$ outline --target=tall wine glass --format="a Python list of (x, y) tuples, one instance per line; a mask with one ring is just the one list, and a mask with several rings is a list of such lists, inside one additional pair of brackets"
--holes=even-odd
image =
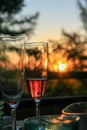
[(47, 56), (48, 48), (48, 44), (44, 42), (33, 42), (31, 43), (26, 43), (24, 44), (25, 54), (25, 78), (27, 86), (31, 93), (31, 94), (35, 101), (36, 107), (36, 118), (37, 116), (39, 120), (40, 118), (40, 104), (41, 98), (44, 94), (45, 89), (47, 82)]
[(11, 108), (12, 124), (12, 130), (16, 130), (16, 110), (19, 104), (21, 96), (22, 96), (22, 67), (23, 67), (22, 64), (22, 51), (23, 39), (22, 37), (10, 36), (8, 37), (0, 37), (0, 83), (2, 95), (4, 97), (5, 101), (9, 106)]

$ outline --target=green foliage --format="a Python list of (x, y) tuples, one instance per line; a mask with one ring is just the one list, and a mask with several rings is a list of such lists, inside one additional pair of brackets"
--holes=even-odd
[[(35, 27), (37, 18), (38, 18), (39, 14), (38, 12), (33, 15), (24, 16), (20, 17), (20, 13), (21, 13), (24, 6), (25, 6), (24, 4), (24, 0), (0, 0), (0, 34), (5, 35), (18, 35), (27, 34), (29, 38), (30, 36), (33, 32)], [(19, 15), (19, 17), (16, 16)]]
[(10, 0), (9, 1), (7, 0), (0, 0), (0, 13), (3, 14), (3, 13), (9, 15), (9, 16), (15, 14), (16, 14), (23, 9), (21, 8), (24, 7), (24, 1), (22, 0), (12, 0), (14, 1)]

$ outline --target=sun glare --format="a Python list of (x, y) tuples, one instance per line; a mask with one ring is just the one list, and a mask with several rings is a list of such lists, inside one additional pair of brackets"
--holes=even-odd
[(65, 63), (60, 62), (58, 65), (58, 70), (61, 71), (65, 71), (67, 68), (67, 64)]

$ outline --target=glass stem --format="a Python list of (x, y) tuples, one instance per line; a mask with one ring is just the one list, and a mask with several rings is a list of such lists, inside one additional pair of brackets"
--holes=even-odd
[(38, 103), (36, 103), (36, 117), (39, 117), (40, 115), (40, 104)]
[(12, 123), (12, 130), (16, 130), (16, 109), (12, 109), (11, 111)]
[(36, 109), (36, 116), (39, 120), (40, 118), (40, 100), (38, 98), (36, 101), (35, 99)]

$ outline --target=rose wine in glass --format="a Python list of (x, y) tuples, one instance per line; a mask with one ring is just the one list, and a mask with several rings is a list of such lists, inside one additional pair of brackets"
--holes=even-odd
[(29, 80), (31, 79), (28, 80), (26, 79), (27, 86), (30, 87), (30, 91), (32, 96), (35, 100), (40, 99), (40, 96), (41, 98), (44, 94), (45, 89), (47, 81), (45, 80), (47, 79), (40, 79), (42, 80), (38, 79), (33, 79)]
[(40, 105), (41, 97), (44, 95), (45, 89), (47, 85), (47, 58), (48, 52), (47, 54), (48, 50), (48, 44), (43, 42), (33, 42), (31, 43), (26, 43), (24, 44), (25, 52), (25, 80), (28, 88), (30, 92), (32, 97), (35, 101), (36, 107), (36, 118), (37, 116), (39, 120), (40, 118)]

